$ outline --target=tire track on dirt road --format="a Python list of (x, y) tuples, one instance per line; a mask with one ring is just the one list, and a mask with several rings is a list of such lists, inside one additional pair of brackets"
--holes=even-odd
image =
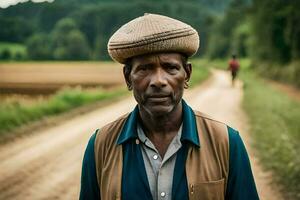
[[(103, 126), (123, 114), (132, 110), (135, 104), (133, 98), (128, 98), (119, 102), (80, 116), (76, 116), (72, 119), (52, 128), (48, 128), (39, 132), (6, 144), (0, 147), (0, 200), (24, 200), (77, 199), (79, 191), (81, 163), (85, 147), (89, 138), (95, 129)], [(278, 193), (270, 187), (269, 180), (262, 171), (258, 162), (250, 147), (249, 127), (247, 125), (247, 119), (240, 106), (242, 99), (242, 86), (239, 81), (235, 88), (231, 87), (229, 76), (225, 72), (219, 71), (213, 71), (213, 76), (207, 81), (199, 87), (193, 89), (187, 90), (184, 97), (193, 108), (206, 113), (225, 122), (241, 131), (242, 136), (249, 151), (259, 192), (262, 199), (282, 199)]]

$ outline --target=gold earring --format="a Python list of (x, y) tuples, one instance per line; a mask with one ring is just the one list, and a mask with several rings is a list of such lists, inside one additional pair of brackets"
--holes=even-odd
[(130, 92), (132, 90), (132, 86), (128, 84), (127, 87)]
[(189, 88), (189, 83), (187, 82), (184, 83), (184, 88), (187, 89)]

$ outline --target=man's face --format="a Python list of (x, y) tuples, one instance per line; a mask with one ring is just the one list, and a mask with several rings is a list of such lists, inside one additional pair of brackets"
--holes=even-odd
[(189, 81), (191, 70), (191, 65), (189, 64), (184, 68), (181, 55), (177, 53), (159, 53), (157, 54), (153, 54), (140, 56), (133, 58), (131, 62), (132, 66), (132, 70), (129, 76), (125, 76), (127, 83), (131, 86), (135, 98), (141, 111), (145, 111), (152, 116), (158, 116), (167, 114), (176, 109), (182, 98), (185, 82)]

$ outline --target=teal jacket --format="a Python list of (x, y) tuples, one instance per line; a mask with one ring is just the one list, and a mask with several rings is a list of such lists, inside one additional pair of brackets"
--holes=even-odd
[[(121, 190), (121, 197), (126, 200), (145, 199), (152, 199), (144, 164), (140, 148), (135, 145), (135, 141), (137, 137), (136, 128), (136, 124), (138, 120), (138, 108), (136, 107), (129, 115), (119, 135), (116, 145), (122, 145), (123, 151), (123, 164)], [(227, 125), (229, 144), (229, 167), (225, 195), (222, 199), (231, 200), (254, 200), (259, 199), (252, 173), (250, 164), (246, 150), (238, 132)], [(173, 199), (189, 199), (187, 177), (185, 170), (185, 165), (187, 157), (188, 147), (192, 145), (200, 147), (201, 142), (198, 137), (197, 129), (195, 121), (195, 115), (192, 109), (183, 101), (183, 126), (181, 140), (183, 145), (178, 152), (174, 171), (172, 195)], [(95, 158), (95, 141), (98, 131), (91, 136), (88, 143), (83, 160), (81, 180), (80, 200), (96, 200), (100, 199), (100, 190), (96, 172), (97, 172)]]

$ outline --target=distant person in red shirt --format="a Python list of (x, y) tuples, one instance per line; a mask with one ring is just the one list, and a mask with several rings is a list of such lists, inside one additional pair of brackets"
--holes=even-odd
[(236, 60), (236, 55), (232, 55), (232, 59), (229, 61), (228, 70), (230, 70), (232, 75), (232, 85), (234, 85), (234, 82), (235, 80), (240, 67), (240, 65), (237, 59)]

